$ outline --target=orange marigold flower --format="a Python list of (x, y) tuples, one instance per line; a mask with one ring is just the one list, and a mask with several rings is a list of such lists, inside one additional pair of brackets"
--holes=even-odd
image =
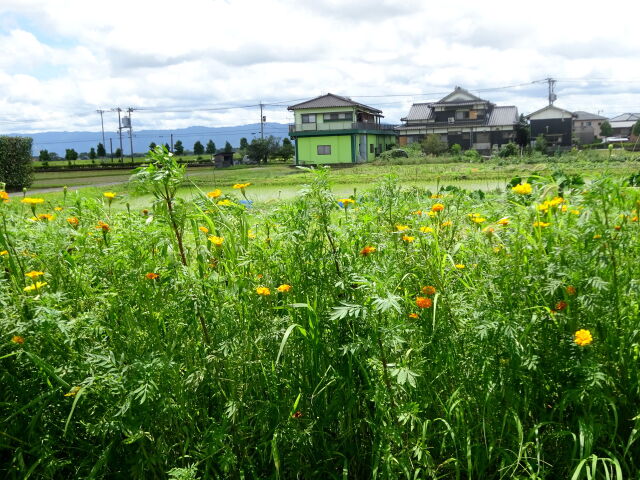
[(158, 274), (153, 272), (150, 272), (146, 274), (145, 277), (150, 280), (155, 280), (159, 278), (159, 276)]
[(363, 256), (367, 256), (376, 251), (376, 247), (370, 246), (365, 246), (360, 252), (361, 255)]
[(615, 227), (614, 225), (614, 229), (617, 231), (620, 231), (622, 227), (620, 225), (616, 225)]
[(287, 284), (283, 284), (279, 286), (278, 286), (276, 290), (281, 293), (287, 293), (291, 291), (292, 290), (292, 286)]
[(25, 340), (24, 337), (18, 335), (14, 335), (16, 336), (13, 336), (11, 341), (14, 343), (19, 344), (24, 344)]
[(410, 227), (408, 225), (404, 225), (398, 224), (396, 226), (396, 230), (400, 232), (400, 231), (404, 231), (409, 229)]
[(497, 221), (497, 224), (502, 225), (507, 225), (511, 222), (510, 221), (508, 217), (504, 217)]
[(26, 197), (21, 200), (21, 203), (27, 204), (32, 206), (38, 204), (44, 203), (44, 199), (42, 198), (38, 198)]
[(46, 220), (50, 221), (54, 219), (54, 216), (51, 214), (40, 214), (37, 216), (38, 220)]
[(207, 197), (213, 199), (220, 197), (222, 194), (221, 190), (220, 189), (216, 189), (212, 191), (211, 191), (206, 194)]
[(445, 207), (444, 205), (440, 203), (435, 203), (431, 208), (432, 211), (435, 212), (439, 212), (443, 211)]
[(419, 318), (419, 315), (416, 313), (411, 313), (407, 316), (410, 318), (415, 319)]
[(545, 228), (551, 225), (547, 222), (537, 221), (533, 223), (533, 227), (538, 228)]
[(450, 221), (446, 221), (441, 224), (442, 227), (449, 227), (453, 225), (454, 224)]
[(555, 306), (555, 311), (560, 311), (564, 310), (567, 306), (567, 303), (563, 301), (558, 301)]
[(421, 292), (427, 295), (434, 295), (436, 292), (436, 288), (433, 286), (429, 286), (423, 286), (421, 290)]
[(79, 223), (79, 219), (76, 217), (70, 217), (65, 220), (69, 223), (69, 225), (76, 227)]
[(99, 221), (97, 226), (95, 226), (96, 229), (101, 230), (104, 232), (109, 232), (110, 230), (110, 228), (108, 224), (104, 222), (100, 221)]
[(420, 232), (425, 233), (433, 233), (434, 231), (433, 227), (423, 226), (419, 228)]
[(409, 236), (405, 234), (405, 235), (402, 236), (402, 240), (408, 243), (412, 243), (415, 239), (415, 237), (411, 236)]
[(571, 285), (566, 287), (566, 293), (571, 296), (575, 295), (576, 293), (576, 289), (575, 287)]
[(431, 307), (433, 303), (431, 299), (427, 297), (417, 297), (416, 300), (416, 305), (420, 308), (429, 308)]
[(241, 190), (246, 188), (247, 187), (251, 185), (251, 183), (249, 182), (247, 183), (242, 183), (234, 184), (232, 188), (235, 189), (241, 189)]
[(300, 411), (296, 411), (292, 416), (292, 418), (297, 419), (301, 418), (303, 415)]
[(582, 347), (591, 344), (593, 340), (593, 338), (590, 331), (585, 329), (581, 329), (575, 332), (574, 341), (577, 345)]
[(271, 294), (271, 292), (269, 288), (267, 287), (261, 286), (256, 288), (256, 293), (259, 295), (263, 296), (267, 296)]
[(206, 234), (210, 231), (209, 230), (207, 227), (203, 226), (199, 226), (198, 228), (202, 233)]
[(3, 190), (0, 190), (0, 200), (2, 200), (4, 202), (8, 202), (9, 200), (9, 196), (7, 192)]
[(141, 211), (142, 215), (147, 216), (149, 215), (149, 211), (148, 209), (144, 209)]
[(221, 247), (224, 241), (224, 237), (214, 236), (213, 235), (208, 237), (208, 240), (213, 243), (216, 247)]

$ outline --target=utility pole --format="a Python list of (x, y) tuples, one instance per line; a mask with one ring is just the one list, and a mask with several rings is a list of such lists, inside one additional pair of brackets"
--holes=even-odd
[(170, 136), (171, 152), (172, 154), (174, 149), (173, 144), (173, 133), (171, 133)]
[(261, 101), (260, 104), (260, 125), (261, 135), (261, 139), (264, 139), (264, 123), (266, 119), (266, 118), (263, 114), (263, 105)]
[(105, 111), (101, 109), (99, 109), (95, 111), (100, 114), (101, 118), (102, 139), (103, 141), (102, 143), (103, 147), (106, 147), (105, 136), (104, 131), (103, 114)]
[(110, 156), (113, 164), (113, 150), (112, 143), (112, 139), (110, 136)]
[(121, 114), (122, 109), (119, 107), (116, 108), (111, 110), (113, 111), (117, 111), (118, 115), (119, 128), (118, 129), (119, 136), (120, 150), (120, 157), (121, 163), (123, 160), (123, 154), (122, 135)]
[(549, 105), (553, 105), (554, 101), (557, 99), (557, 95), (554, 93), (554, 89), (556, 81), (555, 79), (549, 77), (549, 78), (544, 79), (547, 81), (548, 85), (548, 97)]
[(133, 164), (134, 160), (133, 154), (132, 131), (132, 126), (131, 115), (134, 110), (131, 106), (127, 110), (129, 114), (129, 127), (130, 145), (131, 161)]

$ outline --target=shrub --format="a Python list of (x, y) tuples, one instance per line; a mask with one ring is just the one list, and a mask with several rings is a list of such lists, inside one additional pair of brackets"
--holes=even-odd
[(17, 190), (28, 187), (32, 184), (33, 178), (33, 170), (31, 158), (32, 138), (20, 137), (11, 137), (5, 136), (0, 138), (0, 182), (6, 183), (6, 189)]
[(471, 163), (480, 162), (482, 161), (482, 158), (478, 151), (474, 149), (471, 149), (464, 152), (464, 156), (466, 161)]
[(518, 155), (518, 148), (516, 144), (512, 142), (509, 142), (509, 143), (503, 146), (499, 153), (500, 158), (504, 158)]
[(440, 136), (433, 134), (431, 134), (426, 136), (421, 143), (421, 146), (424, 153), (434, 155), (438, 155), (444, 153), (447, 149), (447, 144), (441, 141)]
[(541, 134), (536, 137), (534, 149), (539, 152), (544, 153), (546, 152), (547, 148), (547, 142), (545, 138), (542, 134)]
[(400, 149), (392, 149), (394, 150), (390, 150), (383, 152), (379, 155), (379, 159), (388, 161), (392, 159), (405, 158), (409, 158), (409, 155), (406, 150)]
[(457, 144), (453, 144), (450, 148), (451, 153), (454, 155), (460, 155), (461, 151), (462, 153), (462, 149), (461, 145)]

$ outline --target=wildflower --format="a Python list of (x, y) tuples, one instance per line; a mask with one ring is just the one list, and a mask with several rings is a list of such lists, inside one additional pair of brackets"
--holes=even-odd
[(602, 235), (598, 234), (597, 234), (593, 236), (593, 239), (601, 239), (602, 237)]
[(292, 286), (287, 284), (282, 284), (276, 288), (277, 291), (281, 293), (287, 293), (291, 291), (292, 290)]
[(510, 222), (509, 218), (508, 217), (504, 217), (502, 218), (496, 222), (497, 224), (505, 226), (509, 224)]
[(3, 256), (8, 255), (9, 252), (6, 250), (2, 250), (4, 251), (0, 251), (0, 256)]
[(494, 228), (490, 227), (485, 227), (482, 231), (488, 235), (490, 235), (494, 233), (495, 232)]
[(526, 182), (525, 182), (512, 187), (512, 191), (517, 194), (522, 195), (526, 195), (531, 194), (532, 190), (532, 188), (530, 184)]
[(212, 235), (208, 237), (208, 240), (213, 243), (216, 247), (221, 247), (224, 241), (224, 237), (221, 237)]
[(297, 419), (301, 418), (303, 416), (301, 412), (300, 411), (296, 411), (292, 416), (292, 418)]
[(419, 230), (423, 233), (433, 233), (434, 231), (432, 227), (425, 226), (421, 226)]
[(453, 225), (454, 224), (450, 221), (446, 221), (442, 223), (441, 226), (447, 228), (445, 227), (449, 227)]
[(550, 224), (550, 223), (539, 221), (537, 221), (533, 223), (533, 227), (540, 228), (545, 228), (551, 225)]
[(50, 221), (54, 219), (54, 216), (51, 214), (39, 214), (37, 217), (38, 220), (46, 220)]
[(26, 276), (32, 279), (36, 278), (45, 274), (41, 271), (32, 271), (25, 273), (25, 277)]
[(622, 227), (620, 225), (616, 225), (615, 227), (614, 225), (614, 229), (617, 231), (620, 231)]
[(24, 344), (25, 340), (24, 337), (18, 335), (14, 335), (16, 336), (13, 336), (11, 341), (14, 343), (19, 344)]
[(33, 290), (38, 290), (43, 287), (47, 285), (47, 282), (35, 282), (37, 283), (28, 286), (23, 289), (23, 291), (28, 292), (35, 291)]
[(3, 190), (0, 190), (0, 200), (1, 200), (6, 203), (9, 202), (9, 196), (7, 192)]
[(222, 193), (220, 189), (216, 189), (212, 191), (211, 191), (206, 194), (207, 197), (213, 199), (220, 197)]
[(402, 236), (402, 240), (408, 243), (412, 243), (415, 239), (415, 237), (411, 236), (409, 236), (405, 234), (405, 235)]
[(346, 209), (347, 208), (349, 204), (354, 204), (355, 202), (356, 201), (350, 198), (344, 198), (342, 199), (338, 199), (338, 204), (339, 202), (340, 206)]
[(429, 211), (428, 214), (428, 216), (432, 218), (437, 216), (437, 212), (431, 211)]
[(576, 288), (573, 286), (570, 285), (566, 287), (566, 293), (571, 296), (575, 295), (576, 293)]
[(251, 183), (249, 182), (247, 183), (242, 183), (234, 184), (232, 188), (234, 189), (238, 189), (243, 190), (247, 187), (251, 185)]
[(77, 395), (77, 394), (81, 389), (81, 387), (79, 386), (73, 386), (68, 393), (64, 394), (65, 397), (72, 397)]
[(149, 214), (149, 210), (147, 209), (143, 209), (141, 212), (143, 216), (148, 216)]
[(71, 225), (73, 227), (77, 226), (79, 223), (79, 219), (76, 217), (68, 217), (66, 220), (70, 226)]
[(238, 205), (228, 199), (224, 199), (224, 200), (219, 201), (218, 200), (217, 205), (222, 206), (233, 206)]
[(429, 308), (431, 307), (433, 303), (431, 299), (427, 297), (422, 297), (418, 296), (420, 297), (416, 297), (416, 305), (420, 308)]
[(590, 331), (585, 329), (581, 329), (575, 332), (574, 341), (577, 345), (582, 347), (591, 344), (593, 340), (593, 338)]
[(159, 275), (153, 272), (150, 272), (146, 274), (145, 277), (150, 280), (155, 280), (159, 278)]
[(209, 231), (210, 230), (206, 227), (204, 226), (200, 226), (199, 225), (198, 230), (205, 234), (207, 234)]
[(421, 215), (423, 214), (422, 210), (415, 210), (417, 211), (413, 211), (412, 214), (417, 215)]
[(638, 222), (638, 217), (637, 215), (631, 218), (631, 222)]
[(39, 204), (44, 203), (44, 199), (40, 198), (39, 198), (26, 197), (21, 200), (21, 204), (22, 203), (33, 206)]
[(555, 305), (555, 311), (558, 312), (563, 310), (567, 307), (567, 303), (563, 301), (558, 301)]
[(419, 315), (416, 313), (411, 313), (407, 316), (410, 318), (415, 319), (419, 318)]
[(250, 239), (255, 239), (256, 237), (256, 235), (250, 228), (247, 233), (247, 237)]
[(443, 195), (439, 194), (433, 194), (429, 197), (432, 199), (438, 199), (443, 198)]
[(497, 247), (493, 247), (493, 252), (495, 253), (499, 253), (501, 252), (501, 248), (496, 246)]
[(423, 286), (421, 290), (421, 292), (427, 295), (434, 295), (436, 292), (436, 288), (432, 286)]
[(465, 268), (465, 265), (463, 264), (455, 264), (455, 268), (460, 270)]
[(271, 294), (271, 292), (269, 288), (267, 287), (261, 286), (256, 288), (256, 293), (259, 295), (263, 296), (267, 296)]
[(444, 205), (440, 203), (436, 203), (431, 207), (431, 211), (435, 212), (439, 212), (443, 211), (445, 207)]
[(365, 246), (360, 252), (361, 255), (363, 256), (367, 256), (373, 253), (377, 250), (376, 247), (370, 246)]
[(396, 226), (396, 230), (400, 232), (403, 231), (408, 230), (410, 227), (407, 225), (397, 224)]
[(471, 217), (471, 219), (474, 223), (478, 224), (482, 223), (486, 221), (486, 219), (478, 215), (475, 215)]
[(100, 221), (99, 221), (97, 226), (95, 226), (96, 229), (101, 230), (106, 233), (110, 231), (110, 229), (109, 225), (104, 222)]
[(572, 209), (574, 210), (570, 210), (570, 213), (576, 215), (580, 215), (580, 211), (576, 209)]
[(114, 192), (104, 192), (103, 195), (106, 198), (111, 201), (116, 198), (117, 194)]
[(57, 206), (53, 209), (58, 212), (59, 212), (63, 211), (63, 208), (58, 206)]

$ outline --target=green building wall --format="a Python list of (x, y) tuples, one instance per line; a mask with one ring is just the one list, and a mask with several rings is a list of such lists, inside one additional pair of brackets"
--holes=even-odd
[[(348, 135), (327, 135), (303, 137), (297, 137), (296, 142), (297, 154), (296, 159), (298, 164), (302, 165), (307, 164), (353, 163), (361, 161), (371, 161), (375, 159), (377, 150), (378, 153), (385, 151), (389, 145), (395, 144), (397, 141), (395, 135), (386, 135), (355, 133)], [(317, 151), (318, 145), (329, 145), (331, 148), (331, 155), (318, 155)], [(362, 140), (366, 140), (366, 155), (361, 159), (358, 154), (359, 152), (359, 145)]]

